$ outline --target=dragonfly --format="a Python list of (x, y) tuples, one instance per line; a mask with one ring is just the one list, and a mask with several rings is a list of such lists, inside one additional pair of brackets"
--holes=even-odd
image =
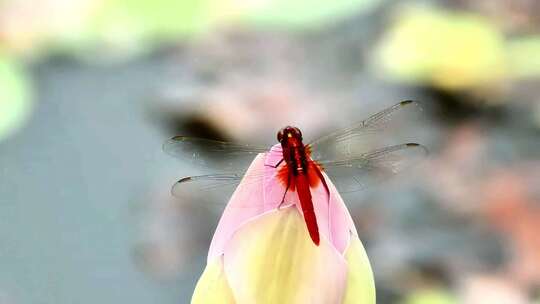
[[(312, 190), (321, 185), (329, 198), (330, 193), (326, 176), (335, 184), (339, 192), (352, 192), (364, 189), (368, 180), (377, 180), (396, 174), (427, 154), (427, 148), (419, 143), (410, 142), (370, 149), (357, 143), (369, 135), (376, 135), (384, 128), (394, 115), (402, 109), (418, 105), (415, 101), (407, 100), (393, 105), (349, 127), (336, 131), (304, 144), (303, 135), (299, 128), (291, 126), (283, 127), (277, 134), (277, 139), (282, 149), (282, 156), (275, 166), (278, 174), (276, 175), (284, 189), (282, 199), (278, 206), (283, 205), (287, 192), (295, 192), (298, 198), (308, 232), (314, 244), (319, 246), (320, 238), (317, 220), (312, 199)], [(269, 147), (259, 146), (183, 136), (175, 136), (164, 143), (163, 148), (165, 152), (173, 156), (190, 160), (199, 165), (212, 167), (211, 159), (220, 159), (222, 167), (227, 173), (208, 174), (183, 177), (174, 184), (171, 191), (174, 196), (183, 197), (188, 193), (203, 193), (226, 186), (236, 186), (240, 181), (261, 178), (263, 174), (251, 174), (247, 177), (245, 169), (238, 171), (238, 167), (244, 167), (258, 154), (267, 152)]]

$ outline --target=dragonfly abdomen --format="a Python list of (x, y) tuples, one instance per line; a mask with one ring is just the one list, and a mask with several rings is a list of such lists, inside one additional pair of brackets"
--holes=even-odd
[(309, 234), (314, 243), (318, 246), (320, 242), (320, 239), (317, 221), (312, 200), (309, 183), (308, 177), (303, 174), (296, 177), (296, 188), (304, 217)]

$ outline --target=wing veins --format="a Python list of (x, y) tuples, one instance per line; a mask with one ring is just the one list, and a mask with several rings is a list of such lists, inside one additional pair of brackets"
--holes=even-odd
[(407, 100), (398, 103), (370, 116), (362, 121), (349, 127), (330, 133), (315, 140), (308, 144), (316, 153), (316, 146), (333, 141), (336, 143), (340, 143), (349, 140), (353, 138), (372, 133), (374, 133), (384, 128), (384, 124), (389, 121), (392, 115), (397, 111), (409, 105), (418, 105), (415, 101)]
[(359, 156), (337, 160), (331, 161), (327, 161), (319, 162), (324, 168), (328, 168), (334, 166), (351, 166), (352, 168), (354, 162), (360, 161), (364, 162), (364, 165), (367, 165), (370, 161), (379, 159), (390, 154), (390, 153), (402, 150), (409, 148), (419, 148), (423, 150), (424, 154), (427, 154), (427, 148), (421, 144), (413, 143), (403, 143), (405, 144), (400, 144), (386, 147), (370, 151), (371, 152), (364, 153)]

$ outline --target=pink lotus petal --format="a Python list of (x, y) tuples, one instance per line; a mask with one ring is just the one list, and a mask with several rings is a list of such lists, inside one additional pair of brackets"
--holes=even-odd
[[(225, 245), (239, 227), (246, 221), (265, 212), (265, 206), (260, 202), (263, 202), (263, 179), (247, 183), (242, 181), (233, 194), (222, 215), (215, 232), (209, 249), (208, 260), (209, 262), (223, 254)], [(252, 172), (260, 171), (264, 166), (265, 154), (258, 154), (246, 172), (246, 177)], [(248, 205), (247, 202), (254, 202)]]
[[(270, 210), (276, 209), (280, 205), (285, 188), (276, 177), (277, 171), (275, 167), (282, 158), (282, 150), (279, 144), (272, 147), (268, 153), (258, 155), (251, 164), (244, 179), (233, 194), (221, 218), (213, 238), (210, 248), (208, 258), (210, 260), (224, 253), (224, 247), (232, 236), (245, 222)], [(330, 198), (321, 184), (312, 191), (312, 198), (320, 232), (342, 255), (349, 244), (350, 234), (358, 235), (355, 226), (338, 192), (328, 177), (323, 173), (330, 191)], [(283, 207), (294, 203), (301, 213), (299, 200), (296, 192), (288, 191)], [(264, 169), (264, 176), (262, 180), (250, 179), (249, 176), (255, 172), (262, 172)]]

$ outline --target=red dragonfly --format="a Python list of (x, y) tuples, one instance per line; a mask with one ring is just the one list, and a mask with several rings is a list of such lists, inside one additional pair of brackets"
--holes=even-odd
[[(301, 131), (295, 127), (288, 126), (280, 130), (277, 135), (277, 140), (281, 144), (283, 156), (276, 166), (278, 171), (277, 175), (284, 187), (283, 198), (279, 205), (283, 204), (287, 191), (296, 192), (298, 196), (308, 231), (313, 242), (318, 245), (320, 241), (319, 230), (312, 200), (311, 189), (321, 184), (329, 196), (329, 190), (323, 171), (329, 176), (340, 192), (358, 191), (363, 188), (368, 180), (375, 180), (395, 174), (401, 171), (418, 158), (427, 154), (427, 148), (417, 143), (404, 143), (366, 151), (364, 146), (358, 144), (359, 140), (365, 139), (366, 135), (377, 134), (398, 110), (417, 104), (412, 101), (402, 101), (373, 115), (350, 127), (332, 133), (304, 145)], [(270, 148), (181, 136), (176, 136), (166, 142), (163, 147), (166, 152), (174, 156), (190, 159), (199, 164), (207, 166), (210, 159), (220, 159), (228, 171), (237, 168), (239, 161), (251, 161), (256, 154), (267, 152)], [(242, 180), (244, 173), (208, 174), (181, 178), (172, 188), (173, 195), (180, 197), (208, 191), (226, 186), (234, 186)], [(257, 175), (250, 174), (249, 178), (257, 178)]]

